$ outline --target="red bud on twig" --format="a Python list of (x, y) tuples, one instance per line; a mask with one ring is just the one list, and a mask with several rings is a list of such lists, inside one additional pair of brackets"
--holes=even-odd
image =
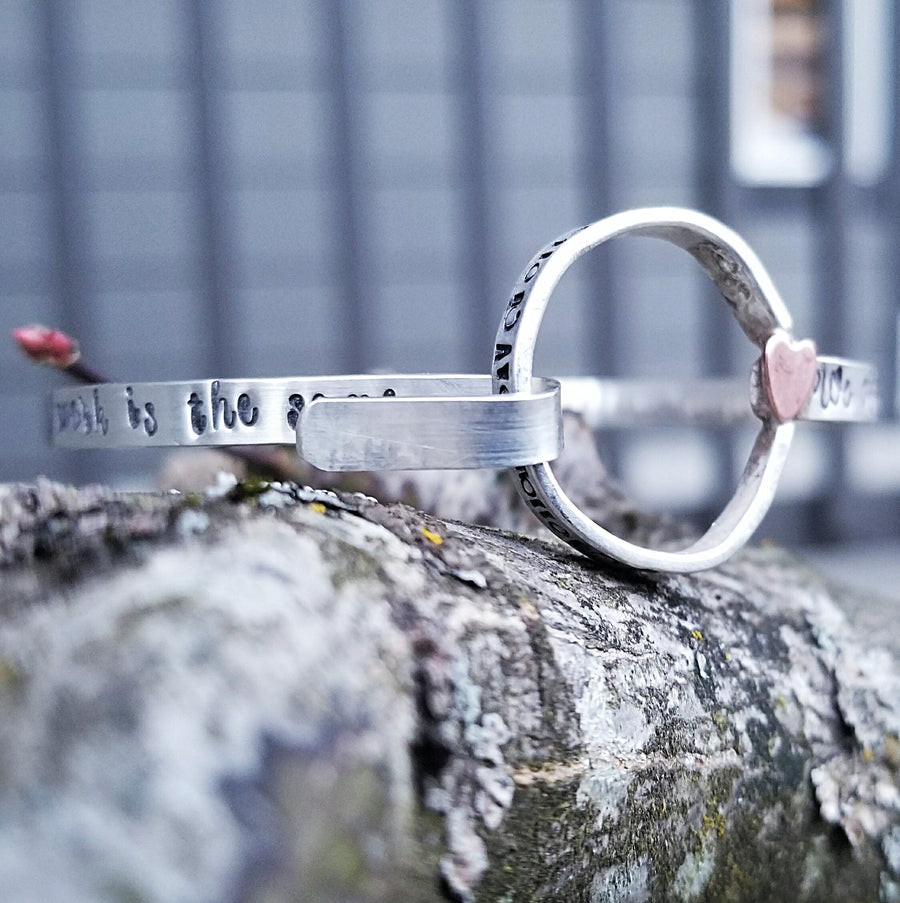
[[(14, 328), (10, 334), (24, 354), (34, 362), (51, 366), (61, 370), (79, 382), (87, 384), (98, 384), (112, 381), (80, 360), (79, 343), (65, 332), (36, 324)], [(302, 475), (295, 459), (279, 455), (277, 451), (252, 447), (235, 447), (222, 450), (234, 457), (248, 463), (277, 480), (296, 480)]]
[(23, 352), (35, 362), (63, 368), (69, 367), (79, 359), (80, 353), (78, 343), (64, 332), (35, 324), (20, 327), (12, 330), (12, 336)]
[(89, 384), (107, 382), (107, 378), (81, 361), (79, 345), (77, 341), (63, 331), (36, 324), (14, 328), (11, 334), (20, 349), (31, 361), (60, 369), (78, 381)]

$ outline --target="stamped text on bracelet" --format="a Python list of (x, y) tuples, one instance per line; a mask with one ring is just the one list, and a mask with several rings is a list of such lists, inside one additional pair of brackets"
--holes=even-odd
[(556, 459), (562, 447), (559, 382), (535, 377), (529, 391), (501, 398), (492, 392), (490, 376), (463, 374), (388, 374), (206, 380), (175, 382), (105, 384), (54, 390), (51, 411), (53, 444), (66, 448), (264, 445), (291, 445), (307, 463), (328, 471), (367, 470), (500, 468)]
[[(117, 417), (132, 430), (150, 439), (158, 433), (160, 427), (161, 407), (156, 398), (137, 398), (133, 386), (119, 387), (114, 400), (117, 409), (111, 407), (110, 399), (101, 400), (101, 388), (94, 387), (54, 404), (52, 429), (55, 437), (70, 434), (104, 437), (109, 433), (110, 417)], [(221, 431), (252, 430), (260, 422), (261, 402), (249, 392), (229, 393), (223, 390), (221, 380), (210, 380), (205, 391), (192, 391), (185, 394), (180, 412), (192, 434), (198, 437)], [(303, 394), (292, 392), (279, 406), (284, 431), (295, 431), (299, 417), (308, 401)], [(388, 386), (378, 393), (385, 397), (396, 396), (395, 390)], [(346, 397), (368, 397), (367, 393), (346, 393)], [(323, 393), (316, 392), (310, 400), (323, 397)], [(168, 412), (178, 416), (178, 410)]]
[[(735, 315), (738, 325), (761, 354), (750, 373), (748, 408), (760, 421), (759, 431), (732, 499), (702, 536), (684, 549), (654, 549), (633, 543), (596, 523), (568, 497), (546, 462), (516, 467), (519, 492), (526, 504), (554, 534), (590, 554), (612, 559), (636, 568), (681, 573), (710, 568), (724, 561), (749, 539), (771, 504), (791, 444), (796, 420), (871, 422), (878, 418), (877, 376), (874, 368), (865, 362), (820, 356), (812, 339), (794, 339), (790, 314), (759, 259), (735, 232), (700, 212), (675, 208), (649, 208), (618, 213), (567, 234), (539, 250), (515, 284), (496, 333), (491, 385), (498, 396), (518, 394), (531, 378), (538, 333), (551, 296), (567, 269), (586, 252), (614, 238), (629, 235), (662, 240), (691, 254), (709, 276)], [(672, 410), (681, 406), (687, 415), (706, 405), (705, 390), (701, 384), (670, 396)], [(604, 405), (615, 410), (616, 392), (610, 387), (606, 399), (585, 397), (585, 409), (603, 421)], [(646, 387), (645, 404), (650, 410), (669, 394), (667, 384), (657, 385)], [(635, 404), (635, 413), (642, 416), (641, 406)]]
[[(878, 401), (878, 386), (874, 369), (867, 364), (819, 355), (814, 362), (815, 372), (806, 401), (790, 419), (828, 421), (856, 420), (871, 421), (877, 419)], [(531, 283), (560, 246), (583, 229), (575, 229), (552, 242), (535, 255), (510, 296), (495, 344), (492, 371), (496, 391), (502, 395), (510, 392), (514, 342), (518, 333), (523, 306)], [(734, 307), (741, 303), (748, 304), (752, 293), (740, 262), (710, 242), (701, 242), (688, 250), (699, 260), (710, 268), (715, 282), (728, 302)], [(758, 372), (751, 378), (751, 396), (754, 410), (766, 417), (767, 407), (756, 403), (762, 391)]]

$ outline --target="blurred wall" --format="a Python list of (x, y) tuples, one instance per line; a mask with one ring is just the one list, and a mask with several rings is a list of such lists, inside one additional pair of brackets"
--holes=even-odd
[[(839, 167), (813, 187), (747, 187), (729, 165), (730, 5), (722, 0), (278, 0), (208, 3), (197, 0), (1, 0), (0, 5), (0, 324), (5, 329), (37, 320), (75, 333), (92, 365), (114, 377), (134, 380), (353, 372), (373, 369), (488, 372), (494, 330), (512, 283), (535, 249), (561, 232), (628, 206), (672, 204), (702, 207), (744, 233), (771, 271), (803, 334), (817, 336), (823, 350), (877, 359), (892, 385), (896, 353), (896, 244), (893, 159), (877, 183), (857, 191)], [(573, 267), (544, 322), (539, 353), (540, 372), (651, 375), (745, 372), (753, 355), (686, 255), (640, 239), (623, 241)], [(858, 498), (877, 503), (880, 530), (895, 530), (900, 476), (893, 432), (868, 432), (861, 453), (849, 438), (811, 434), (787, 480), (786, 498), (806, 504), (783, 529), (840, 534), (861, 530)], [(28, 366), (8, 342), (0, 347), (0, 479), (101, 479), (132, 487), (149, 481), (160, 453), (63, 454), (45, 446), (45, 394), (64, 378)], [(618, 445), (623, 471), (653, 499), (685, 509), (714, 505), (740, 463), (734, 441), (677, 434)], [(658, 459), (679, 462), (679, 479), (659, 473)], [(842, 60), (837, 43), (825, 62)]]

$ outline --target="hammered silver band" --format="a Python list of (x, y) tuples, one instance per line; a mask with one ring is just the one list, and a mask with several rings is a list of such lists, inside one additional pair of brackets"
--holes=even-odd
[[(494, 391), (501, 394), (522, 392), (532, 377), (533, 357), (541, 322), (553, 291), (568, 267), (585, 252), (618, 236), (633, 235), (662, 239), (689, 252), (702, 266), (732, 310), (740, 326), (762, 354), (751, 375), (749, 408), (763, 423), (733, 498), (703, 536), (687, 548), (676, 550), (648, 549), (618, 537), (593, 522), (570, 500), (556, 480), (548, 461), (516, 468), (519, 492), (530, 509), (552, 532), (587, 555), (611, 559), (642, 569), (685, 573), (712, 567), (727, 559), (749, 539), (771, 505), (798, 419), (829, 421), (870, 421), (877, 418), (877, 383), (874, 368), (862, 363), (818, 356), (811, 341), (796, 342), (791, 335), (791, 317), (765, 269), (751, 249), (737, 234), (704, 213), (676, 208), (646, 208), (617, 214), (566, 234), (541, 249), (530, 262), (515, 285), (497, 331), (492, 369)], [(625, 384), (620, 394), (588, 387), (580, 403), (593, 426), (606, 425), (630, 407), (635, 421), (660, 410), (697, 407), (701, 415), (711, 407), (701, 391), (693, 398), (677, 388), (636, 389)]]

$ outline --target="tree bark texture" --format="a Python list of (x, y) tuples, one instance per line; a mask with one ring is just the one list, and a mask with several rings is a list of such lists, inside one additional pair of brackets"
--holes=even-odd
[(840, 608), (847, 595), (776, 547), (750, 547), (713, 572), (683, 576), (641, 574), (588, 561), (561, 544), (425, 515), (401, 504), (383, 505), (360, 494), (245, 482), (207, 494), (123, 494), (40, 482), (0, 488), (0, 899), (7, 901), (764, 901), (900, 901), (900, 671), (896, 649), (880, 648), (881, 637), (860, 637)]

